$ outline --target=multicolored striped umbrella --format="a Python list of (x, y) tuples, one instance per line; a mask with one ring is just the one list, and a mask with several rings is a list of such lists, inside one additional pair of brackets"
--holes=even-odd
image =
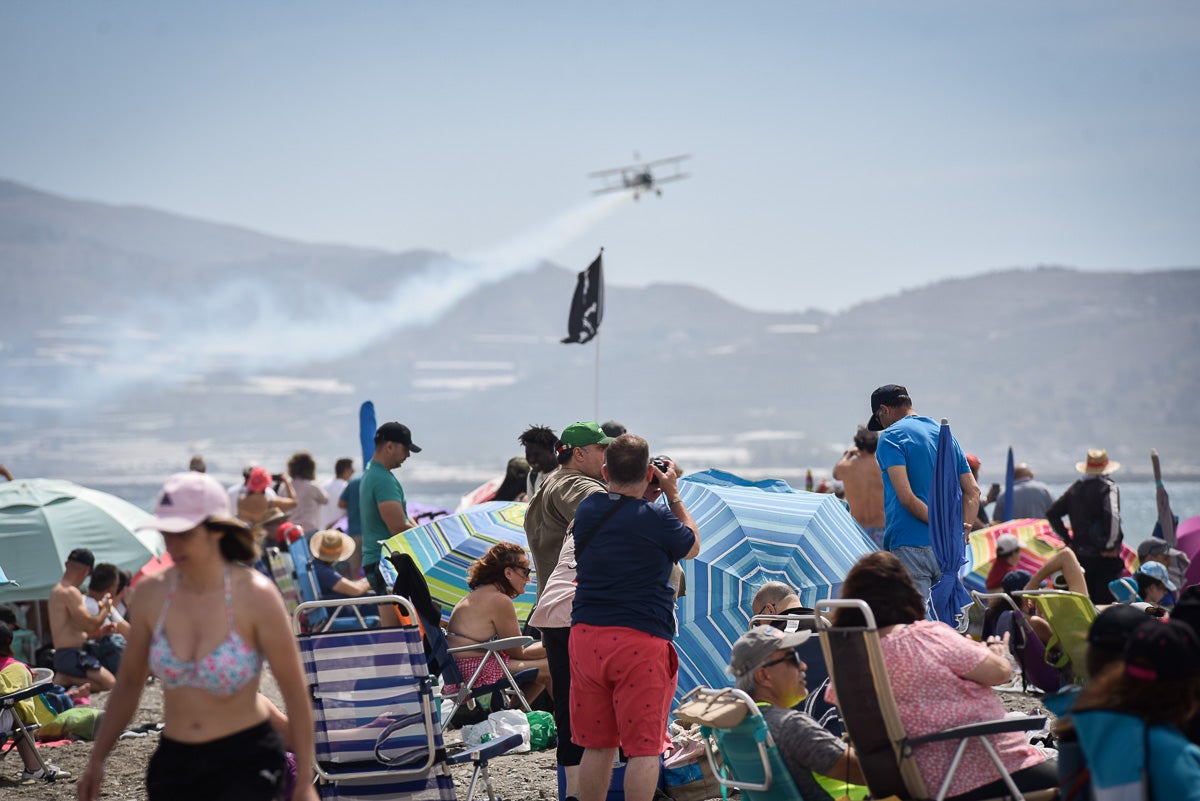
[(677, 700), (696, 686), (723, 687), (731, 683), (726, 670), (733, 642), (748, 629), (752, 599), (759, 587), (771, 580), (783, 581), (798, 591), (803, 606), (812, 608), (817, 600), (836, 597), (845, 576), (859, 557), (876, 549), (836, 496), (795, 490), (782, 481), (750, 482), (720, 471), (710, 470), (688, 476), (679, 481), (680, 494), (701, 532), (701, 546), (697, 558), (683, 562), (687, 595), (679, 602), (676, 644), (680, 659)]
[[(442, 606), (443, 622), (448, 622), (451, 610), (469, 591), (467, 580), (468, 567), (498, 542), (513, 542), (528, 550), (524, 527), (527, 504), (518, 502), (489, 502), (452, 515), (445, 516), (391, 537), (382, 543), (382, 552), (401, 551), (409, 554), (424, 574), (433, 600)], [(536, 598), (536, 591), (530, 589), (514, 600), (519, 620), (523, 622), (531, 612)], [(529, 587), (536, 587), (536, 574), (532, 574)]]
[[(996, 558), (996, 539), (1003, 534), (1012, 534), (1018, 538), (1021, 546), (1021, 555), (1016, 567), (1032, 574), (1042, 567), (1048, 559), (1065, 546), (1045, 519), (1017, 519), (972, 532), (968, 552), (968, 563), (960, 570), (960, 578), (969, 590), (986, 591), (986, 579)], [(1123, 542), (1120, 554), (1130, 575), (1136, 567), (1136, 552)]]

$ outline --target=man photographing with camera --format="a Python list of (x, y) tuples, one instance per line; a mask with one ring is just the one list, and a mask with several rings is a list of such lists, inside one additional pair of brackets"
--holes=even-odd
[[(625, 433), (608, 444), (603, 471), (609, 491), (591, 495), (580, 503), (574, 518), (576, 586), (569, 646), (571, 662), (571, 719), (587, 723), (571, 729), (572, 740), (585, 749), (580, 766), (580, 801), (601, 801), (607, 791), (618, 746), (628, 758), (623, 789), (627, 801), (651, 801), (659, 773), (658, 759), (664, 749), (667, 718), (676, 687), (678, 660), (672, 641), (675, 633), (674, 608), (675, 592), (668, 579), (674, 562), (695, 557), (700, 545), (698, 530), (679, 495), (676, 468), (667, 460), (665, 472), (650, 461), (648, 444), (641, 437)], [(666, 505), (645, 500), (653, 481), (666, 499)]]

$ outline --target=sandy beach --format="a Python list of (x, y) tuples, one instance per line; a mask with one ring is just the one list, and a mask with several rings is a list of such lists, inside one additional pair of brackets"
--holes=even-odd
[[(42, 750), (44, 757), (71, 773), (71, 777), (51, 783), (41, 782), (19, 783), (20, 759), (14, 753), (0, 763), (0, 795), (7, 801), (73, 801), (75, 797), (75, 781), (84, 769), (91, 750), (91, 743), (83, 741)], [(504, 756), (490, 762), (491, 781), (497, 794), (506, 801), (544, 801), (557, 798), (557, 784), (554, 749), (539, 752)], [(146, 798), (144, 775), (150, 757), (157, 745), (157, 734), (119, 740), (107, 760), (103, 788), (103, 797), (120, 801), (142, 801)], [(159, 683), (151, 680), (146, 686), (131, 727), (161, 721), (162, 693)], [(1014, 693), (998, 693), (1008, 710), (1029, 713), (1041, 707), (1038, 697)], [(471, 769), (466, 766), (452, 768), (458, 799), (465, 801)], [(264, 671), (263, 692), (281, 705), (278, 691), (268, 671)], [(450, 732), (447, 738), (448, 743), (459, 742), (458, 732)], [(107, 694), (100, 694), (95, 700), (98, 708), (102, 708)]]

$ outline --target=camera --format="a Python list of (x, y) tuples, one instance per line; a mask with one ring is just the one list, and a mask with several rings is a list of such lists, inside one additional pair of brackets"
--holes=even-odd
[[(670, 466), (670, 461), (669, 457), (663, 456), (656, 456), (649, 461), (659, 470), (665, 473), (667, 472)], [(656, 474), (651, 481), (652, 484), (658, 484), (658, 478)]]
[(272, 478), (273, 482), (277, 484), (282, 482), (284, 478), (283, 474), (272, 474)]

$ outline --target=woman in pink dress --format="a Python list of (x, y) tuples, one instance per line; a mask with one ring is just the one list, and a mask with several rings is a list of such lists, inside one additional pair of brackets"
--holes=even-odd
[[(991, 687), (1011, 680), (1014, 671), (1007, 657), (1007, 643), (997, 640), (986, 645), (966, 638), (944, 623), (926, 620), (924, 603), (904, 565), (891, 552), (881, 551), (863, 556), (848, 574), (841, 590), (842, 597), (864, 600), (871, 609), (879, 630), (881, 648), (901, 720), (909, 737), (917, 737), (954, 727), (1004, 718), (1006, 711)], [(1029, 744), (1022, 732), (994, 735), (988, 738), (1021, 791), (1057, 787), (1057, 767)], [(1004, 796), (1006, 788), (981, 743), (974, 741), (969, 744), (948, 791), (948, 801), (967, 801)], [(935, 793), (948, 773), (957, 741), (920, 744), (913, 752), (927, 789)], [(866, 624), (858, 609), (838, 609), (836, 625), (861, 626)], [(831, 688), (826, 699), (837, 703)]]

